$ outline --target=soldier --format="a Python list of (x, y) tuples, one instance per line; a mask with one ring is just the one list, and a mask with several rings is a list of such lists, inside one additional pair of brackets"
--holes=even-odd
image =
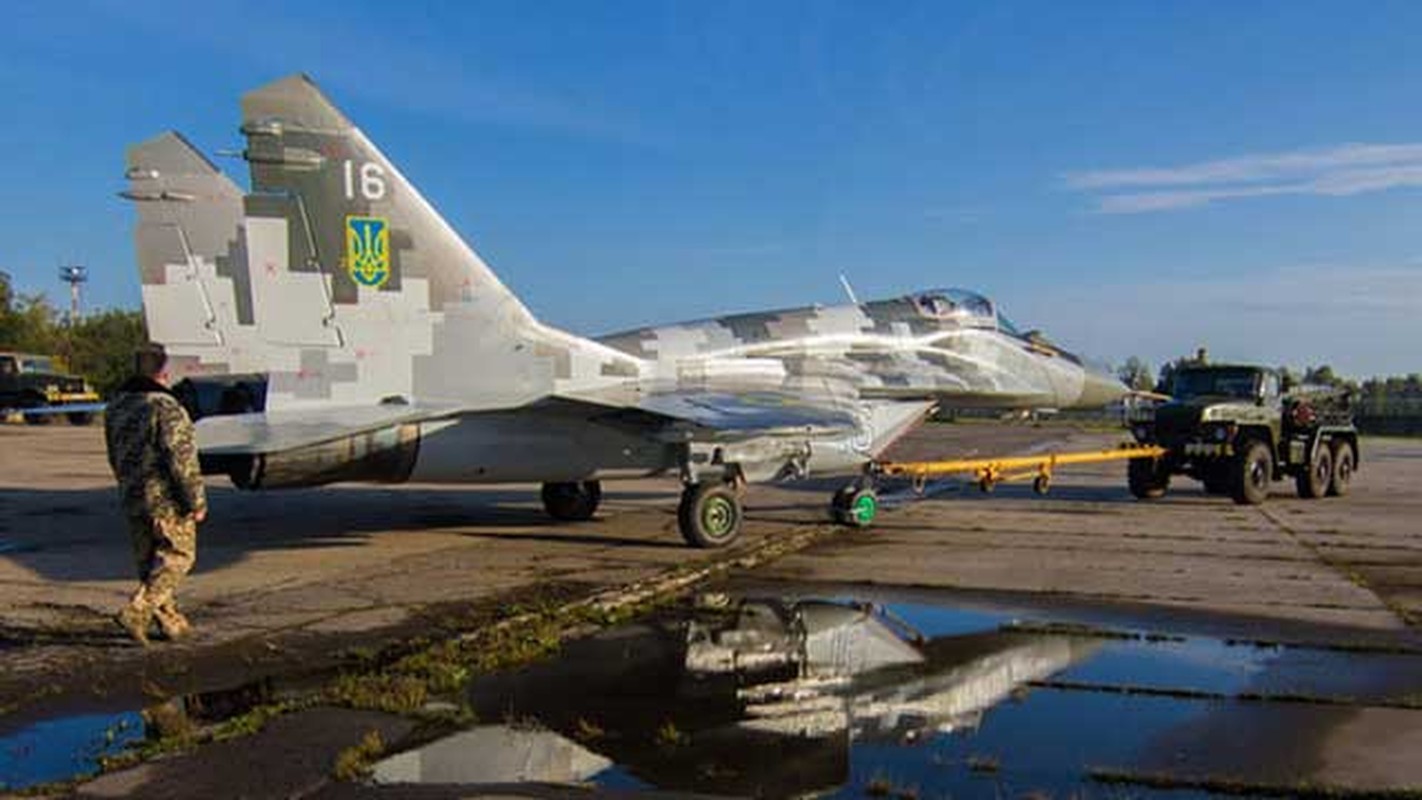
[(156, 620), (164, 637), (173, 640), (188, 633), (191, 625), (177, 609), (175, 591), (195, 561), (197, 525), (206, 518), (207, 504), (198, 461), (194, 426), (182, 405), (167, 386), (166, 355), (161, 346), (151, 344), (135, 353), (135, 375), (122, 385), (106, 409), (105, 429), (108, 459), (119, 485), (120, 500), (129, 526), (140, 585), (127, 606), (115, 618), (135, 640), (147, 645), (150, 626)]

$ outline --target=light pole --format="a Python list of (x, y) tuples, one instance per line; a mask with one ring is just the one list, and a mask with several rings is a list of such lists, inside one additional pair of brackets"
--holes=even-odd
[(72, 326), (79, 320), (81, 307), (81, 286), (88, 281), (87, 267), (80, 265), (63, 265), (59, 267), (60, 280), (69, 284), (71, 304), (67, 323)]

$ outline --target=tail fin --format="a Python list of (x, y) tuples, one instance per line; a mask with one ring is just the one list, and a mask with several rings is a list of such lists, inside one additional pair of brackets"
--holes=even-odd
[[(173, 224), (191, 240), (196, 230), (238, 230), (237, 243), (229, 248), (233, 269), (247, 280), (215, 285), (211, 291), (236, 299), (212, 301), (217, 311), (207, 316), (216, 341), (185, 338), (176, 334), (194, 326), (182, 316), (196, 306), (149, 298), (149, 274), (171, 274), (170, 256), (143, 244), (149, 218), (140, 210), (140, 259), (145, 275), (145, 308), (159, 340), (224, 371), (267, 374), (267, 409), (331, 402), (363, 404), (398, 397), (478, 408), (511, 407), (567, 389), (638, 373), (637, 361), (597, 344), (541, 325), (373, 144), (303, 75), (281, 79), (244, 95), (242, 105), (252, 189), (235, 213), (230, 182)], [(199, 155), (185, 147), (208, 171), (191, 166), (178, 174), (221, 175)], [(144, 200), (162, 187), (134, 184), (129, 196)], [(129, 160), (153, 147), (161, 138), (135, 148)], [(236, 311), (228, 317), (220, 313), (225, 301)]]
[[(137, 204), (138, 223), (135, 235), (143, 301), (149, 334), (153, 340), (180, 347), (218, 348), (226, 344), (224, 332), (240, 322), (251, 323), (253, 313), (242, 232), (242, 191), (178, 133), (169, 131), (130, 148), (126, 154), (129, 188), (121, 195)], [(230, 290), (220, 286), (223, 281), (234, 285)]]
[(361, 289), (398, 293), (411, 280), (428, 281), (429, 310), (438, 311), (452, 304), (473, 303), (509, 322), (531, 322), (533, 317), (383, 154), (302, 74), (275, 81), (242, 97), (243, 131), (249, 144), (245, 156), (251, 165), (252, 193), (247, 210), (251, 217), (279, 211), (301, 235), (292, 269), (321, 268), (329, 271), (333, 304), (358, 303)]

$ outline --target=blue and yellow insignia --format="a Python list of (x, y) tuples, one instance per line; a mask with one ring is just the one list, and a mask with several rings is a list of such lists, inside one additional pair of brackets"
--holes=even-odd
[(349, 273), (355, 282), (366, 287), (378, 288), (384, 285), (390, 277), (389, 223), (387, 219), (376, 217), (347, 216), (346, 221), (346, 262)]

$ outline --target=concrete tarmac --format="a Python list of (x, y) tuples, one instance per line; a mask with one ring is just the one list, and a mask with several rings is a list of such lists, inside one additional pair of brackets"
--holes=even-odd
[[(538, 591), (573, 598), (729, 556), (687, 548), (675, 529), (675, 483), (643, 480), (609, 485), (597, 520), (581, 524), (556, 523), (543, 516), (534, 487), (343, 486), (250, 495), (211, 479), (212, 519), (200, 532), (198, 565), (180, 597), (199, 632), (190, 642), (141, 649), (126, 642), (108, 618), (134, 588), (133, 566), (97, 428), (0, 426), (0, 710), (0, 729), (58, 709), (125, 704), (137, 695), (176, 694), (240, 682), (251, 677), (336, 664), (352, 649), (374, 647), (424, 632), (475, 607)], [(918, 499), (905, 486), (887, 487), (888, 508), (870, 531), (833, 530), (824, 509), (837, 480), (751, 489), (743, 552), (808, 528), (825, 532), (817, 544), (738, 577), (756, 582), (925, 588), (1132, 610), (1135, 615), (1215, 620), (1244, 635), (1275, 641), (1340, 642), (1422, 649), (1422, 538), (1415, 523), (1422, 515), (1422, 441), (1366, 439), (1352, 496), (1304, 502), (1282, 483), (1264, 507), (1242, 508), (1183, 479), (1160, 502), (1138, 503), (1126, 491), (1123, 461), (1060, 472), (1048, 497), (1036, 497), (1027, 485), (1006, 485), (987, 496), (960, 481), (939, 481)], [(901, 443), (892, 456), (920, 458), (1094, 448), (1120, 442), (1123, 435), (1062, 426), (928, 425)], [(1409, 719), (1397, 730), (1412, 738), (1421, 729)]]

